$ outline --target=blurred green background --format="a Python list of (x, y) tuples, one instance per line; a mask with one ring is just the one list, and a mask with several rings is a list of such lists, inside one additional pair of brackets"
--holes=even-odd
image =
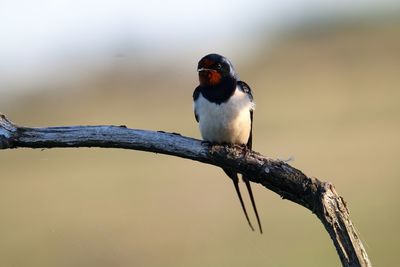
[[(22, 61), (3, 46), (0, 50), (7, 59), (0, 64), (0, 110), (16, 123), (25, 126), (124, 124), (131, 128), (169, 131), (200, 138), (192, 109), (192, 93), (197, 84), (196, 62), (205, 54), (215, 52), (223, 54), (232, 60), (241, 78), (252, 86), (257, 104), (254, 128), (254, 149), (262, 154), (283, 159), (295, 157), (291, 164), (311, 176), (334, 183), (338, 192), (348, 203), (352, 218), (373, 264), (377, 266), (398, 266), (397, 253), (400, 248), (397, 227), (400, 218), (398, 192), (399, 183), (400, 81), (400, 18), (394, 10), (376, 12), (376, 8), (343, 14), (341, 9), (332, 14), (316, 10), (283, 25), (295, 12), (277, 21), (274, 30), (267, 30), (267, 9), (259, 9), (254, 24), (245, 24), (244, 18), (253, 19), (250, 7), (241, 11), (249, 13), (234, 24), (235, 30), (224, 36), (230, 24), (207, 35), (218, 15), (230, 11), (228, 6), (220, 5), (207, 19), (212, 23), (187, 24), (185, 30), (200, 34), (201, 38), (184, 39), (185, 29), (181, 36), (159, 31), (161, 38), (151, 44), (128, 39), (137, 35), (136, 31), (121, 31), (122, 40), (116, 38), (107, 49), (84, 49), (69, 40), (52, 61), (41, 56), (49, 51), (26, 50)], [(261, 235), (250, 231), (242, 213), (231, 182), (218, 168), (178, 158), (135, 151), (90, 148), (86, 149), (55, 149), (43, 150), (21, 149), (0, 151), (0, 266), (341, 266), (330, 238), (317, 218), (307, 210), (257, 185), (253, 186), (265, 234)], [(3, 36), (2, 40), (28, 47), (30, 42), (21, 42), (13, 35)], [(105, 37), (86, 41), (95, 46), (109, 38)], [(179, 14), (179, 5), (173, 0), (175, 13)], [(162, 17), (158, 23), (168, 23), (169, 17)], [(10, 71), (9, 65), (15, 67), (14, 77)], [(59, 38), (50, 32), (50, 40)], [(207, 10), (211, 5), (198, 6)], [(147, 21), (140, 26), (146, 30)]]

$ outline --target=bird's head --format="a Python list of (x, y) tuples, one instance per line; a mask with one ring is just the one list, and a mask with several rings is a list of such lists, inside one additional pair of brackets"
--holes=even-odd
[(210, 54), (205, 56), (199, 61), (197, 69), (199, 75), (199, 79), (200, 85), (205, 86), (211, 86), (220, 84), (223, 81), (231, 79), (236, 80), (237, 78), (236, 73), (230, 61), (226, 58), (220, 55), (216, 54)]

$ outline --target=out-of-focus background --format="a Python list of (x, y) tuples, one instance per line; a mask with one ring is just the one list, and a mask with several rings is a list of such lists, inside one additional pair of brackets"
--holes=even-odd
[[(398, 266), (399, 185), (400, 115), (400, 4), (396, 1), (321, 1), (305, 0), (263, 1), (160, 1), (11, 1), (0, 2), (0, 110), (16, 123), (29, 126), (124, 124), (128, 127), (178, 132), (184, 135), (200, 137), (192, 110), (192, 93), (197, 84), (196, 62), (207, 53), (218, 52), (231, 59), (240, 75), (253, 89), (257, 105), (254, 128), (254, 149), (266, 155), (284, 159), (293, 156), (291, 164), (309, 175), (332, 182), (348, 203), (352, 217), (374, 266)], [(141, 152), (112, 149), (57, 149), (45, 150), (17, 149), (0, 152), (0, 266), (334, 266), (341, 265), (331, 240), (316, 217), (308, 211), (257, 185), (253, 186), (265, 233), (261, 235), (249, 231), (230, 180), (218, 168), (178, 158)]]

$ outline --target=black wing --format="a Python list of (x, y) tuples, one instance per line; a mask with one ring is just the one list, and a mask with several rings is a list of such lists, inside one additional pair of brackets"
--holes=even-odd
[(238, 81), (237, 83), (238, 87), (240, 90), (248, 95), (249, 95), (250, 100), (253, 101), (253, 98), (252, 91), (249, 85), (246, 83), (242, 81)]
[(250, 110), (251, 125), (249, 138), (247, 143), (246, 145), (251, 151), (252, 147), (252, 130), (253, 126), (252, 128), (253, 124), (253, 110)]
[[(198, 98), (200, 94), (200, 87), (198, 87), (194, 90), (193, 95), (193, 101), (196, 101)], [(196, 121), (199, 122), (199, 118), (197, 114), (196, 115), (196, 110), (194, 110), (194, 113)]]

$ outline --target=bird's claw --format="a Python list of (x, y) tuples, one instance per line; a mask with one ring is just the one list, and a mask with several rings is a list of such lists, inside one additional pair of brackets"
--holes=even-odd
[(247, 145), (241, 145), (243, 150), (244, 157), (246, 158), (248, 155), (249, 153), (250, 155), (251, 150), (248, 146), (247, 148)]

